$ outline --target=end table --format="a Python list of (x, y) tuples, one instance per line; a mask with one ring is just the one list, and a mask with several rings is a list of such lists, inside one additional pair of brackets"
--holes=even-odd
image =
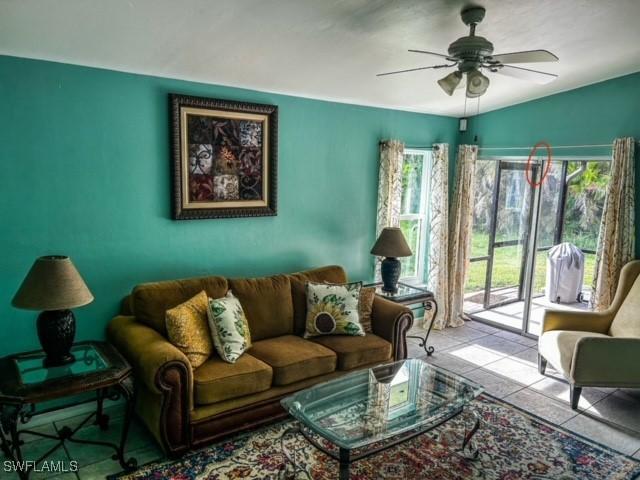
[(428, 356), (431, 356), (435, 351), (434, 347), (427, 345), (428, 338), (432, 329), (433, 320), (437, 314), (437, 305), (433, 292), (426, 289), (411, 285), (402, 282), (398, 282), (398, 289), (394, 292), (390, 292), (383, 290), (381, 281), (376, 283), (363, 285), (369, 287), (374, 287), (376, 295), (393, 302), (408, 306), (415, 305), (419, 305), (427, 311), (433, 310), (432, 319), (424, 336), (407, 335), (407, 338), (415, 338), (420, 340), (419, 346), (423, 348)]
[[(109, 447), (115, 449), (114, 460), (118, 460), (123, 469), (128, 470), (135, 468), (137, 463), (133, 457), (125, 461), (124, 450), (134, 404), (133, 400), (134, 394), (131, 366), (114, 347), (105, 342), (90, 341), (76, 343), (71, 350), (76, 359), (73, 363), (57, 367), (43, 367), (44, 352), (36, 351), (11, 355), (0, 359), (0, 446), (7, 459), (23, 463), (20, 434), (28, 434), (58, 440), (57, 444), (40, 458), (35, 461), (36, 466), (68, 441)], [(65, 426), (54, 435), (18, 428), (19, 424), (26, 424), (32, 417), (70, 406), (66, 405), (38, 409), (37, 406), (52, 400), (58, 400), (82, 394), (95, 391), (97, 404), (96, 411), (91, 413), (78, 425), (72, 429)], [(76, 432), (91, 420), (103, 430), (108, 429), (109, 417), (103, 411), (104, 398), (115, 400), (121, 396), (125, 399), (125, 416), (119, 444), (75, 438)], [(22, 479), (28, 479), (31, 470), (17, 472)]]

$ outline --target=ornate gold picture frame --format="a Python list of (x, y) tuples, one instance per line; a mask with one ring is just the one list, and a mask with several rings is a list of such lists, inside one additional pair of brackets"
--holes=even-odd
[(170, 99), (172, 118), (173, 184), (174, 188), (173, 208), (174, 220), (191, 219), (268, 216), (277, 214), (277, 132), (278, 106), (229, 101), (171, 94)]

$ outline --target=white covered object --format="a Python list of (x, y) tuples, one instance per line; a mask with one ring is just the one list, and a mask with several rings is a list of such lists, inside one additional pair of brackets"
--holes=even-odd
[(548, 300), (555, 303), (574, 303), (580, 301), (583, 283), (584, 271), (584, 255), (580, 249), (574, 245), (568, 242), (564, 242), (553, 247), (548, 251), (547, 258), (546, 283), (546, 295)]

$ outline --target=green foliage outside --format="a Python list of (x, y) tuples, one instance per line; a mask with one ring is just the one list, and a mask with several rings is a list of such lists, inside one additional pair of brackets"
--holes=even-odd
[[(520, 246), (495, 248), (492, 281), (492, 288), (518, 286), (520, 282), (520, 270), (522, 263), (522, 251)], [(487, 261), (478, 261), (470, 264), (465, 291), (467, 293), (484, 290), (486, 275)], [(542, 293), (546, 282), (546, 265), (547, 251), (539, 251), (536, 256), (534, 292)], [(472, 257), (482, 256), (486, 254), (488, 247), (488, 235), (484, 234), (474, 233), (472, 240)], [(595, 254), (585, 254), (585, 266), (584, 285), (587, 287), (591, 285), (595, 263)]]
[[(605, 162), (587, 162), (584, 171), (574, 177), (568, 186), (562, 237), (562, 241), (573, 243), (581, 249), (596, 250), (600, 223), (609, 176), (609, 164)], [(528, 186), (522, 183), (524, 173), (520, 170), (502, 170), (496, 234), (497, 240), (516, 240), (522, 237), (527, 225), (529, 207)], [(496, 163), (492, 161), (479, 161), (476, 169), (474, 213), (471, 258), (487, 255), (495, 182)], [(562, 178), (562, 162), (554, 162), (542, 190), (538, 245), (542, 247), (552, 247), (555, 243), (556, 223)], [(522, 247), (517, 245), (495, 249), (492, 279), (492, 288), (519, 286), (522, 261)], [(485, 288), (487, 261), (471, 262), (465, 292), (477, 292)], [(534, 291), (540, 293), (544, 290), (546, 271), (546, 251), (538, 251), (536, 258)], [(585, 270), (584, 285), (590, 287), (595, 266), (595, 254), (585, 254)], [(580, 162), (572, 161), (567, 164), (567, 176), (581, 168)]]

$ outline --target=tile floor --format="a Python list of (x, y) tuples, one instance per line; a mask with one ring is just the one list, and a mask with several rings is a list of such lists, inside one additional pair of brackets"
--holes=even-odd
[[(427, 358), (429, 362), (471, 379), (482, 385), (487, 392), (556, 424), (624, 453), (640, 459), (640, 390), (584, 388), (577, 411), (571, 410), (569, 402), (569, 386), (561, 380), (561, 376), (549, 366), (545, 376), (538, 374), (536, 340), (505, 331), (474, 321), (469, 321), (462, 327), (431, 332), (429, 344), (434, 346), (436, 350), (432, 357), (426, 357), (422, 348), (418, 346), (418, 340), (409, 339), (409, 356)], [(413, 329), (419, 333), (422, 329)]]
[[(548, 376), (539, 375), (537, 370), (536, 341), (477, 322), (469, 322), (463, 327), (432, 332), (429, 344), (437, 350), (427, 361), (467, 377), (484, 386), (487, 392), (514, 404), (550, 421), (622, 452), (640, 459), (640, 390), (600, 389), (584, 389), (578, 411), (573, 411), (569, 405), (569, 388), (550, 367)], [(98, 479), (121, 470), (117, 462), (111, 459), (112, 450), (100, 447), (68, 443), (49, 458), (57, 460), (78, 460), (80, 467), (77, 473), (49, 474), (40, 473), (30, 476), (33, 480), (48, 479)], [(132, 424), (127, 447), (127, 455), (136, 457), (140, 465), (162, 458), (162, 453), (141, 424), (135, 420)], [(122, 423), (122, 405), (116, 405), (106, 409), (111, 417), (111, 428), (106, 432), (100, 432), (96, 426), (85, 426), (80, 431), (82, 437), (115, 440), (119, 434)], [(35, 459), (45, 453), (55, 441), (31, 436), (25, 437), (24, 458)], [(33, 429), (46, 433), (65, 425), (72, 426), (83, 419), (85, 415), (72, 415), (41, 424)], [(425, 357), (425, 351), (418, 346), (418, 340), (409, 339), (409, 354), (413, 357)], [(18, 477), (0, 470), (0, 478), (9, 480)], [(419, 328), (411, 333), (422, 333)]]

